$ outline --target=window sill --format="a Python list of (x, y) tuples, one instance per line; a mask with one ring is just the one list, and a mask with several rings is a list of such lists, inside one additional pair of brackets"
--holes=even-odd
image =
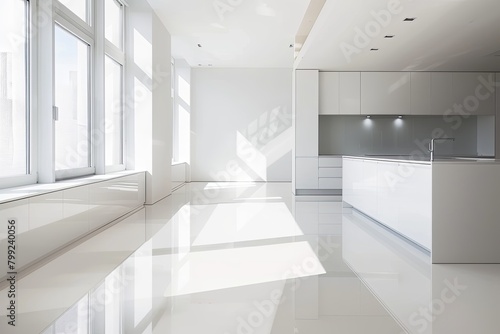
[(67, 180), (59, 181), (49, 184), (35, 184), (11, 188), (3, 189), (0, 190), (0, 204), (45, 194), (81, 186), (105, 181), (125, 176), (141, 173), (144, 171), (130, 170), (123, 171), (102, 175), (95, 175), (84, 177)]

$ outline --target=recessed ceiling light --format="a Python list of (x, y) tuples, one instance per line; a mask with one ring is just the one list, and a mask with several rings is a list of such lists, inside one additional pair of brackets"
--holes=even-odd
[(372, 117), (369, 115), (367, 115), (366, 118), (369, 119)]
[(415, 17), (408, 17), (410, 18), (405, 18), (404, 21), (407, 22), (411, 22), (415, 20), (417, 18)]
[(201, 44), (197, 44), (197, 46), (201, 48), (203, 46)]
[(398, 119), (402, 119), (403, 117), (404, 116), (400, 115), (399, 114)]
[(380, 49), (376, 48), (371, 48), (370, 51), (377, 51)]
[(389, 39), (393, 38), (396, 36), (394, 35), (387, 35), (385, 36), (384, 37), (384, 38)]

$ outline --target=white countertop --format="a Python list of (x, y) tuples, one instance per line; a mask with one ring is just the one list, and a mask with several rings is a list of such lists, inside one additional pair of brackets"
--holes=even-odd
[(485, 163), (489, 164), (494, 163), (500, 163), (500, 160), (492, 158), (470, 157), (437, 157), (434, 161), (422, 160), (415, 160), (413, 156), (394, 155), (366, 156), (355, 156), (345, 155), (342, 157), (347, 158), (365, 160), (383, 161), (387, 162), (404, 163), (420, 164), (427, 165), (431, 165), (437, 163), (451, 163), (455, 164), (460, 163)]

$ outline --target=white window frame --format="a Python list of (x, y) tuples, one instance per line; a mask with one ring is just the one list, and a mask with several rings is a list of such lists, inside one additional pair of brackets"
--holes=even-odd
[(36, 84), (37, 62), (35, 57), (37, 49), (36, 39), (31, 38), (33, 29), (36, 24), (35, 20), (37, 7), (30, 0), (24, 0), (26, 8), (25, 16), (26, 42), (26, 90), (25, 95), (26, 121), (26, 170), (24, 175), (19, 175), (4, 177), (0, 177), (0, 189), (8, 188), (25, 185), (33, 184), (37, 182), (37, 153), (36, 140), (33, 139), (37, 137), (36, 126), (36, 119), (34, 109), (36, 105)]
[[(126, 135), (125, 112), (125, 93), (126, 63), (125, 59), (126, 39), (126, 30), (125, 28), (127, 3), (120, 0), (113, 0), (121, 4), (122, 8), (121, 13), (121, 24), (122, 34), (121, 49), (108, 40), (104, 37), (104, 57), (107, 56), (120, 65), (122, 70), (121, 94), (122, 118), (121, 122), (122, 140), (122, 164), (105, 165), (104, 169), (106, 174), (126, 170)], [(103, 35), (105, 36), (105, 27), (103, 29)], [(104, 14), (104, 27), (106, 18)], [(102, 0), (103, 2), (108, 0)]]
[[(94, 58), (95, 38), (92, 27), (87, 24), (75, 14), (57, 1), (54, 1), (55, 9), (53, 20), (53, 30), (54, 32), (56, 24), (84, 42), (89, 45), (89, 57), (88, 64), (89, 68), (88, 87), (88, 105), (89, 109), (88, 120), (89, 127), (88, 132), (89, 140), (88, 145), (89, 163), (89, 167), (78, 168), (59, 170), (55, 170), (55, 151), (52, 158), (55, 176), (55, 180), (61, 180), (78, 177), (91, 175), (95, 174), (94, 145), (93, 137), (94, 133), (93, 121), (94, 117), (94, 106), (92, 102), (94, 94)], [(53, 105), (56, 106), (55, 101), (55, 65), (53, 56), (52, 68), (54, 79), (52, 84), (53, 96)], [(53, 38), (53, 55), (55, 55), (55, 38)], [(92, 0), (89, 0), (87, 5), (92, 6)]]

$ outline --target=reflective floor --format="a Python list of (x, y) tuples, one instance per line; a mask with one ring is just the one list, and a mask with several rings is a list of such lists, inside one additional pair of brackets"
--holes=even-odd
[(8, 326), (6, 318), (7, 288), (1, 291), (2, 299), (0, 333), (72, 333), (287, 334), (374, 334), (425, 333), (443, 334), (500, 333), (500, 265), (431, 265), (429, 255), (351, 209), (344, 207), (338, 197), (293, 197), (288, 183), (190, 183), (155, 205), (145, 207), (104, 231), (81, 243), (16, 282), (17, 296), (16, 327)]

